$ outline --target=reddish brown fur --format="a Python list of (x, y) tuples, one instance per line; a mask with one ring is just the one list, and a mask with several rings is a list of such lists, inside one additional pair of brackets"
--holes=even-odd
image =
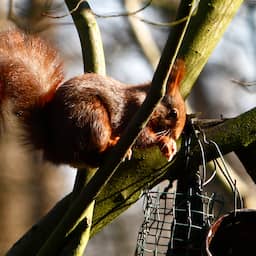
[[(111, 78), (95, 74), (85, 74), (74, 78), (60, 85), (63, 79), (62, 65), (55, 50), (37, 37), (25, 35), (17, 31), (11, 31), (0, 34), (0, 103), (2, 112), (5, 101), (11, 102), (12, 110), (17, 116), (26, 131), (26, 140), (37, 149), (43, 150), (45, 158), (57, 164), (64, 163), (79, 166), (87, 165), (96, 166), (100, 164), (105, 155), (118, 141), (128, 123), (144, 101), (151, 84), (139, 85), (135, 86), (123, 84)], [(185, 121), (185, 104), (179, 92), (179, 85), (184, 73), (184, 62), (178, 59), (169, 79), (167, 92), (162, 102), (158, 105), (146, 127), (142, 131), (137, 140), (135, 146), (141, 148), (149, 147), (157, 144), (164, 155), (169, 161), (176, 151), (175, 141), (181, 134)]]
[(16, 30), (9, 31), (0, 33), (0, 70), (1, 102), (5, 99), (13, 102), (14, 111), (20, 113), (25, 110), (32, 108), (36, 105), (43, 105), (51, 100), (55, 93), (56, 89), (64, 79), (62, 65), (57, 53), (54, 49), (38, 37), (24, 34)]

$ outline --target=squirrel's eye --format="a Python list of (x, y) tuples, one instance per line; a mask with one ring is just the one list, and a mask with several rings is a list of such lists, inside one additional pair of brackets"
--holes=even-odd
[(173, 110), (172, 108), (168, 114), (167, 118), (170, 119), (177, 119), (178, 115), (178, 110), (175, 108), (173, 108)]

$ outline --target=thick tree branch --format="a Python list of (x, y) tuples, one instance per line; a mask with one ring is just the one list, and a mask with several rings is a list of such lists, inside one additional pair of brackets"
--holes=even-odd
[[(186, 98), (189, 94), (195, 82), (207, 61), (216, 46), (223, 35), (224, 32), (236, 13), (243, 0), (200, 0), (195, 16), (192, 19), (189, 25), (188, 32), (185, 37), (180, 51), (180, 55), (184, 57), (186, 64), (186, 75), (182, 82), (181, 89), (182, 95)], [(180, 15), (179, 18), (183, 18)], [(184, 3), (185, 1), (181, 1)]]

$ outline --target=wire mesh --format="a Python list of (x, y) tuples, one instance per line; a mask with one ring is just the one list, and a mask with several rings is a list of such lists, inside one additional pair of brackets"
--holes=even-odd
[[(138, 234), (136, 254), (138, 256), (172, 255), (172, 251), (175, 241), (184, 242), (189, 241), (193, 233), (198, 232), (201, 234), (203, 229), (211, 223), (214, 219), (213, 212), (214, 195), (209, 196), (203, 195), (190, 195), (196, 197), (203, 202), (203, 207), (202, 211), (193, 210), (189, 205), (191, 198), (187, 198), (187, 195), (174, 192), (169, 192), (149, 191), (145, 193), (144, 202), (144, 221), (142, 224)], [(186, 240), (182, 237), (175, 236), (177, 229), (184, 229)], [(176, 216), (180, 213), (186, 213), (186, 222), (180, 222)], [(199, 218), (203, 219), (202, 226), (192, 221)], [(185, 202), (179, 206), (175, 204), (178, 198)]]

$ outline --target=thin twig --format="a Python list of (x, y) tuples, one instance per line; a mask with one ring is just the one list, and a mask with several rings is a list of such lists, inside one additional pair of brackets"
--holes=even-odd
[(132, 16), (137, 14), (141, 12), (150, 6), (152, 2), (152, 0), (149, 0), (144, 6), (134, 11), (130, 11), (121, 13), (111, 14), (98, 14), (94, 12), (94, 15), (99, 18), (110, 18), (121, 17)]
[[(123, 17), (128, 16), (135, 15), (140, 12), (141, 12), (147, 8), (147, 7), (151, 5), (152, 1), (153, 0), (149, 0), (145, 5), (137, 10), (129, 12), (117, 13), (109, 14), (103, 15), (105, 14), (98, 14), (91, 10), (92, 14), (96, 17), (101, 18), (108, 18)], [(80, 6), (83, 2), (87, 2), (87, 0), (80, 0), (76, 5), (74, 8), (69, 11), (69, 14), (65, 14), (57, 16), (49, 14), (50, 13), (42, 13), (42, 15), (50, 18), (57, 19), (63, 18), (68, 16), (71, 14), (72, 14), (77, 11)]]
[(249, 82), (237, 80), (235, 79), (233, 79), (230, 81), (239, 85), (246, 86), (255, 86), (256, 85), (256, 81)]

